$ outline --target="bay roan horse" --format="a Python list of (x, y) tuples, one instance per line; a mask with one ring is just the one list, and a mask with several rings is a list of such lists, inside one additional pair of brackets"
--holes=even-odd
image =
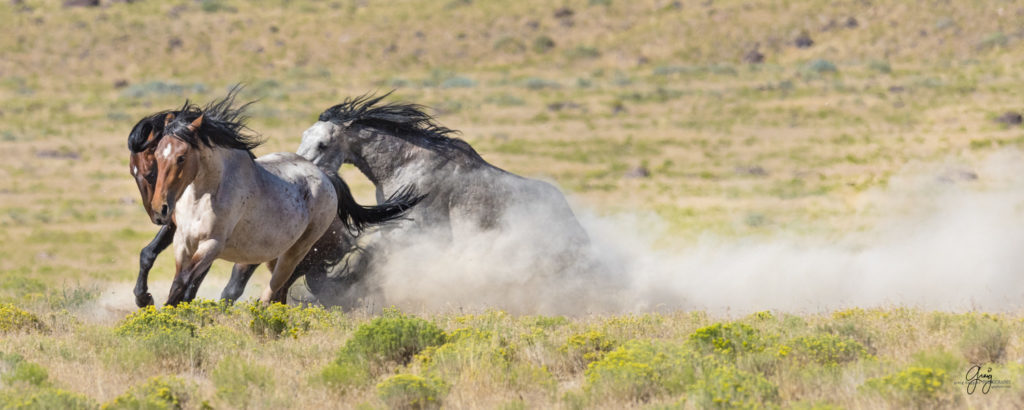
[[(157, 175), (155, 148), (162, 136), (166, 117), (178, 115), (179, 111), (162, 111), (145, 117), (136, 123), (129, 135), (128, 146), (130, 152), (129, 169), (136, 182), (142, 198), (142, 203), (151, 220), (154, 216), (151, 206), (152, 195)], [(137, 306), (142, 307), (154, 304), (154, 300), (148, 289), (148, 275), (158, 255), (172, 243), (176, 227), (172, 221), (163, 225), (150, 243), (141, 250), (139, 259), (140, 267), (134, 292)], [(221, 295), (225, 299), (234, 300), (241, 296), (247, 281), (258, 265), (250, 265), (236, 264), (233, 269), (231, 279)], [(230, 102), (236, 90), (234, 88), (228, 98), (217, 103), (226, 107), (230, 106)], [(185, 295), (185, 300), (194, 299), (194, 293)], [(206, 109), (214, 109), (221, 108), (211, 106)]]
[(176, 272), (166, 303), (176, 304), (185, 298), (187, 290), (197, 288), (213, 261), (217, 258), (248, 265), (267, 262), (272, 272), (270, 283), (261, 297), (262, 302), (286, 302), (287, 289), (296, 267), (336, 218), (350, 222), (356, 214), (375, 222), (382, 222), (396, 217), (420, 200), (409, 190), (402, 190), (382, 207), (347, 209), (356, 203), (338, 199), (350, 193), (339, 177), (327, 175), (310, 162), (292, 153), (277, 153), (255, 158), (251, 151), (261, 143), (242, 131), (246, 129), (237, 113), (227, 120), (216, 115), (229, 109), (208, 112), (188, 102), (177, 115), (167, 115), (162, 137), (154, 149), (157, 166), (157, 177), (151, 202), (152, 218), (156, 224), (176, 223), (177, 229), (174, 235)]

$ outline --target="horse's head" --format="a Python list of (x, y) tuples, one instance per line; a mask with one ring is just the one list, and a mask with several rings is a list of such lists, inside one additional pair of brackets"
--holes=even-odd
[(299, 155), (309, 160), (322, 169), (337, 170), (345, 161), (349, 143), (348, 132), (345, 126), (334, 122), (320, 120), (303, 132), (301, 144), (297, 151)]
[[(162, 138), (153, 151), (157, 167), (157, 175), (152, 196), (151, 205), (153, 222), (159, 224), (165, 224), (169, 222), (173, 214), (175, 202), (187, 186), (192, 183), (198, 174), (200, 158), (200, 148), (199, 144), (192, 145), (185, 141), (195, 141), (195, 136), (202, 124), (203, 116), (201, 115), (183, 127), (166, 127), (165, 136), (170, 138)], [(169, 114), (167, 119), (168, 123), (174, 118)]]

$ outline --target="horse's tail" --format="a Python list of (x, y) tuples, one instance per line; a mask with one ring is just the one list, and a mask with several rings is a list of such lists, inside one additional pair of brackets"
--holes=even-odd
[(374, 206), (362, 206), (355, 201), (348, 186), (337, 173), (327, 173), (336, 191), (338, 199), (338, 215), (343, 224), (348, 228), (357, 232), (361, 231), (370, 225), (386, 222), (399, 218), (409, 209), (421, 201), (426, 195), (416, 195), (411, 187), (407, 187), (391, 196), (382, 204)]

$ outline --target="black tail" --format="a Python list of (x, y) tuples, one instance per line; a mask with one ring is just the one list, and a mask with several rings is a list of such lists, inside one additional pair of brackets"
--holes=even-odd
[(360, 232), (370, 225), (386, 222), (399, 218), (409, 209), (421, 201), (426, 195), (415, 195), (411, 187), (401, 190), (390, 197), (382, 204), (375, 206), (362, 206), (356, 202), (349, 188), (342, 178), (335, 173), (327, 173), (337, 193), (338, 201), (338, 216), (347, 228), (356, 232)]

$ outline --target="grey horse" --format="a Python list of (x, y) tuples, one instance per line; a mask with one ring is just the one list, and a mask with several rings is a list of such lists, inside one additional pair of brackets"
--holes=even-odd
[(456, 132), (440, 125), (417, 104), (379, 104), (385, 96), (366, 95), (349, 99), (324, 111), (316, 122), (304, 132), (298, 154), (312, 161), (323, 170), (336, 170), (344, 163), (353, 164), (375, 185), (377, 201), (382, 201), (407, 186), (428, 196), (409, 212), (406, 219), (383, 229), (388, 242), (401, 241), (404, 237), (422, 239), (417, 233), (429, 232), (429, 240), (443, 244), (477, 240), (479, 233), (515, 231), (514, 253), (529, 255), (531, 275), (541, 271), (543, 275), (561, 275), (570, 270), (594, 269), (594, 265), (588, 256), (590, 241), (562, 193), (549, 183), (516, 175), (488, 163), (467, 142), (451, 136)]

